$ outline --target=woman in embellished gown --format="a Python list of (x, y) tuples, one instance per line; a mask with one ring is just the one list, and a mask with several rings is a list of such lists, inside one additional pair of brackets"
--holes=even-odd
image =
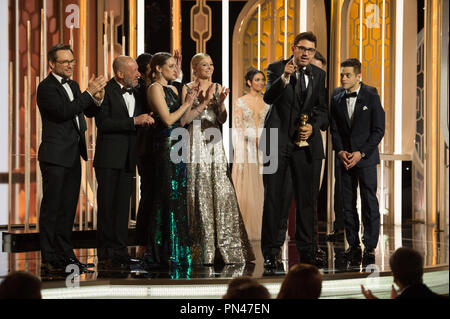
[(220, 260), (226, 264), (244, 264), (255, 259), (242, 219), (236, 197), (235, 191), (228, 173), (228, 164), (223, 145), (220, 131), (221, 125), (226, 121), (227, 113), (223, 102), (229, 93), (229, 89), (222, 88), (220, 84), (212, 83), (211, 79), (214, 67), (210, 56), (204, 53), (199, 53), (192, 58), (191, 65), (195, 80), (183, 88), (183, 101), (193, 88), (198, 87), (199, 93), (192, 106), (185, 114), (181, 120), (181, 125), (188, 127), (190, 138), (190, 156), (188, 165), (187, 200), (192, 259), (194, 264), (212, 265)]
[(198, 90), (194, 87), (181, 104), (176, 88), (169, 85), (169, 81), (175, 80), (177, 76), (175, 59), (168, 53), (156, 53), (150, 63), (153, 81), (147, 90), (147, 100), (150, 108), (154, 113), (155, 122), (153, 136), (152, 154), (153, 158), (152, 187), (151, 209), (149, 209), (149, 235), (146, 254), (144, 260), (149, 263), (165, 266), (174, 265), (190, 265), (192, 261), (189, 245), (189, 238), (187, 224), (186, 187), (187, 178), (186, 173), (186, 163), (182, 161), (178, 163), (171, 160), (171, 152), (174, 145), (180, 141), (171, 139), (171, 134), (174, 129), (180, 127), (179, 120), (186, 111), (190, 109)]
[(263, 181), (261, 173), (262, 167), (262, 155), (258, 147), (259, 138), (263, 129), (265, 117), (268, 111), (270, 106), (264, 102), (262, 92), (265, 86), (265, 77), (264, 73), (255, 69), (251, 69), (245, 76), (246, 85), (250, 90), (247, 94), (237, 99), (233, 106), (232, 119), (232, 139), (234, 150), (234, 156), (232, 172), (232, 177), (239, 205), (247, 233), (250, 240), (261, 240), (262, 215), (264, 198), (264, 190)]

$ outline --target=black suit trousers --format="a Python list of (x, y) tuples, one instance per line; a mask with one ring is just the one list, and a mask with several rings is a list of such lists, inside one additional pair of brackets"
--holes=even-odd
[(55, 262), (60, 256), (73, 257), (74, 255), (71, 237), (76, 211), (81, 179), (81, 164), (79, 154), (71, 167), (65, 167), (40, 161), (40, 167), (42, 175), (43, 195), (40, 210), (39, 222), (40, 232), (40, 243), (43, 262)]
[(96, 167), (95, 170), (98, 183), (97, 199), (98, 205), (97, 252), (99, 260), (116, 259), (128, 256), (127, 248), (128, 232), (128, 220), (129, 216), (130, 200), (132, 189), (132, 183), (133, 173), (125, 169), (120, 169), (102, 168)]
[(285, 147), (278, 149), (278, 170), (273, 174), (265, 174), (263, 178), (265, 195), (264, 198), (263, 221), (262, 227), (261, 242), (262, 251), (264, 256), (278, 256), (285, 238), (286, 227), (292, 195), (295, 197), (296, 205), (296, 217), (295, 238), (299, 252), (308, 254), (312, 253), (315, 247), (317, 222), (316, 213), (316, 201), (318, 192), (316, 189), (315, 177), (321, 168), (320, 160), (313, 160), (311, 156), (310, 149), (306, 147), (301, 148), (289, 142)]
[(346, 234), (347, 241), (350, 246), (356, 246), (360, 244), (359, 235), (360, 224), (357, 209), (357, 188), (359, 184), (361, 199), (361, 217), (364, 229), (363, 236), (363, 243), (366, 248), (375, 249), (377, 245), (378, 241), (380, 225), (380, 215), (378, 201), (376, 196), (377, 186), (377, 165), (362, 168), (358, 167), (354, 167), (348, 171), (341, 164), (341, 183), (342, 187), (341, 192)]
[(337, 231), (338, 230), (344, 230), (345, 225), (343, 209), (342, 194), (342, 179), (341, 177), (342, 173), (343, 165), (340, 159), (336, 157), (335, 164), (335, 173), (334, 196), (334, 208), (335, 218), (333, 226), (333, 230)]

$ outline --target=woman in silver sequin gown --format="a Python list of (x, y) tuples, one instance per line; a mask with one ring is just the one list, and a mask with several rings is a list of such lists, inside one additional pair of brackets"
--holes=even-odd
[(192, 58), (191, 65), (195, 80), (183, 88), (183, 100), (190, 90), (195, 87), (199, 87), (199, 96), (195, 99), (191, 109), (187, 111), (181, 120), (181, 124), (188, 128), (190, 139), (190, 157), (188, 163), (187, 202), (192, 260), (194, 264), (212, 265), (221, 258), (224, 264), (243, 264), (255, 260), (242, 219), (233, 185), (228, 170), (228, 164), (224, 150), (220, 131), (221, 125), (225, 122), (227, 115), (223, 102), (230, 91), (210, 81), (214, 67), (211, 59), (207, 54), (199, 53)]

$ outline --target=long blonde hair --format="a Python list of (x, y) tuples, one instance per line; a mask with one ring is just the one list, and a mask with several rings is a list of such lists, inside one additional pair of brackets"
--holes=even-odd
[[(192, 79), (190, 80), (195, 81), (196, 79), (196, 77), (195, 70), (194, 70), (200, 62), (202, 60), (209, 57), (210, 58), (212, 57), (206, 53), (198, 53), (192, 57), (191, 62), (191, 75)], [(210, 78), (209, 80), (211, 81), (212, 79)]]

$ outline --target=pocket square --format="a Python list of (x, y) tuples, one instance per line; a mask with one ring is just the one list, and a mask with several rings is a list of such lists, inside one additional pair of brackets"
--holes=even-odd
[(367, 106), (363, 106), (362, 110), (364, 111), (369, 109), (368, 108)]

